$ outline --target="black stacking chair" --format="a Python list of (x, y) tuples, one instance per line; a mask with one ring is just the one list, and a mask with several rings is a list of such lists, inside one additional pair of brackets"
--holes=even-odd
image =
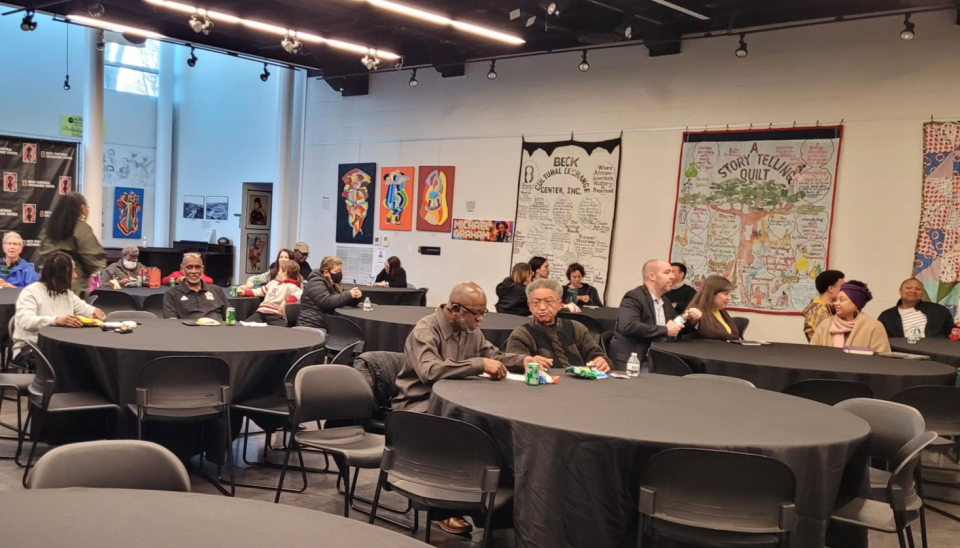
[(638, 547), (648, 538), (657, 537), (666, 538), (683, 544), (732, 547), (774, 546), (784, 548), (790, 546), (790, 535), (798, 523), (795, 505), (796, 478), (787, 464), (766, 456), (717, 450), (678, 448), (663, 451), (653, 456), (644, 469), (640, 490), (640, 518)]
[(103, 440), (105, 441), (82, 442), (54, 448), (39, 459), (30, 475), (28, 489), (62, 488), (87, 488), (157, 490), (179, 492), (191, 492), (191, 484), (187, 470), (178, 458), (166, 448), (153, 443), (134, 440)]
[[(275, 502), (279, 502), (291, 452), (302, 447), (326, 451), (337, 464), (344, 487), (344, 516), (348, 517), (360, 469), (375, 469), (379, 467), (383, 450), (384, 436), (366, 432), (362, 425), (353, 425), (317, 430), (298, 430), (299, 425), (320, 420), (355, 420), (364, 422), (373, 416), (375, 403), (372, 391), (362, 375), (354, 368), (331, 364), (307, 366), (296, 373), (293, 385), (287, 385), (287, 399), (293, 419), (293, 434), (287, 446)], [(351, 485), (350, 478), (350, 467), (357, 469)]]
[(386, 437), (380, 475), (370, 516), (370, 524), (375, 519), (382, 489), (386, 488), (408, 498), (416, 510), (426, 510), (425, 542), (430, 543), (430, 525), (434, 508), (481, 512), (484, 531), (481, 546), (488, 548), (492, 540), (492, 518), (495, 513), (513, 500), (513, 489), (498, 487), (501, 469), (499, 451), (493, 440), (479, 428), (462, 421), (421, 413), (399, 412), (390, 413), (386, 420)]
[(806, 399), (812, 400), (832, 406), (843, 401), (856, 398), (873, 398), (872, 388), (862, 382), (833, 379), (811, 379), (797, 382), (786, 387), (783, 393)]
[(13, 350), (13, 335), (15, 324), (15, 315), (8, 320), (6, 336), (0, 341), (0, 371), (7, 372), (11, 366)]
[(745, 332), (750, 324), (750, 319), (745, 317), (731, 317), (738, 330), (741, 338), (745, 338)]
[[(364, 332), (352, 321), (346, 318), (338, 316), (324, 314), (323, 317), (327, 335), (326, 346), (328, 352), (328, 356), (332, 358), (349, 345), (358, 342), (362, 343), (365, 337)], [(356, 353), (362, 352), (362, 346), (360, 347), (355, 347)]]
[(658, 374), (676, 376), (684, 376), (693, 374), (692, 368), (681, 358), (671, 353), (652, 348), (650, 350), (651, 363), (650, 372)]
[(154, 294), (146, 297), (143, 303), (143, 310), (154, 313), (159, 318), (163, 318), (164, 300), (164, 294)]
[[(224, 495), (235, 496), (235, 472), (233, 458), (230, 409), (231, 391), (229, 384), (230, 374), (228, 364), (220, 358), (209, 356), (167, 356), (152, 360), (141, 370), (137, 386), (137, 401), (129, 406), (136, 414), (138, 439), (143, 439), (144, 424), (149, 422), (200, 423), (200, 474)], [(230, 478), (229, 491), (219, 482), (204, 472), (204, 423), (210, 419), (221, 419)]]
[(284, 316), (287, 322), (287, 327), (292, 327), (296, 326), (300, 311), (301, 307), (300, 302), (296, 303), (289, 303), (285, 304), (283, 308)]
[[(0, 426), (12, 431), (17, 435), (0, 435), (0, 439), (19, 441), (24, 427), (22, 416), (22, 398), (30, 394), (29, 389), (35, 378), (34, 373), (2, 372), (0, 376), (0, 412), (2, 412), (2, 405), (6, 400), (16, 405), (16, 424), (14, 425), (0, 421)], [(0, 456), (0, 460), (9, 460), (19, 458), (20, 452), (19, 447), (14, 456)]]
[(606, 332), (601, 334), (600, 340), (601, 346), (607, 356), (610, 356), (611, 343), (615, 333), (611, 331), (612, 332)]
[(357, 354), (357, 350), (363, 342), (360, 340), (349, 345), (336, 354), (329, 363), (339, 365), (345, 365), (349, 366), (353, 364), (355, 354)]
[(557, 315), (563, 320), (579, 322), (585, 326), (597, 342), (600, 342), (603, 333), (603, 329), (599, 322), (593, 318), (582, 314), (577, 314), (566, 312), (561, 312)]
[[(17, 460), (21, 453), (26, 433), (30, 427), (31, 420), (36, 420), (31, 438), (32, 442), (27, 462), (23, 465), (25, 469), (22, 481), (25, 488), (36, 450), (37, 444), (43, 432), (44, 422), (48, 414), (56, 414), (96, 410), (111, 411), (115, 414), (116, 425), (119, 425), (120, 407), (96, 392), (57, 392), (56, 387), (56, 374), (50, 362), (37, 346), (28, 341), (27, 346), (34, 354), (37, 368), (34, 382), (29, 386), (28, 411), (26, 422), (21, 430), (16, 455)], [(16, 464), (20, 465), (19, 459)]]
[(139, 309), (136, 299), (129, 294), (122, 291), (107, 289), (97, 289), (91, 293), (91, 298), (96, 297), (96, 307), (103, 311), (105, 314), (118, 311), (135, 311)]
[(159, 319), (154, 313), (146, 311), (137, 310), (131, 311), (125, 310), (123, 311), (117, 311), (111, 312), (106, 315), (106, 321), (136, 321), (148, 319)]

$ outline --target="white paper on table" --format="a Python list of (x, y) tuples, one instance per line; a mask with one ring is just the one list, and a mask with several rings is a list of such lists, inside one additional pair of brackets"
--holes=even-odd
[(267, 325), (266, 323), (258, 322), (253, 322), (241, 321), (238, 323), (242, 326), (247, 327), (266, 327)]
[[(525, 374), (512, 373), (508, 372), (505, 380), (511, 380), (515, 381), (526, 382)], [(478, 376), (486, 378), (492, 378), (487, 373), (483, 373)]]

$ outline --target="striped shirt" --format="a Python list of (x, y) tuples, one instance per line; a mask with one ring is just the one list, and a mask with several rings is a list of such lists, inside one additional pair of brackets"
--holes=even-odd
[(656, 322), (658, 326), (666, 326), (666, 320), (664, 311), (663, 307), (665, 302), (660, 298), (654, 298), (654, 309), (656, 318)]
[(927, 322), (927, 316), (915, 308), (904, 309), (898, 307), (898, 311), (901, 317), (903, 326), (903, 332), (905, 336), (909, 337), (914, 330), (919, 330), (919, 338), (925, 338), (925, 329)]

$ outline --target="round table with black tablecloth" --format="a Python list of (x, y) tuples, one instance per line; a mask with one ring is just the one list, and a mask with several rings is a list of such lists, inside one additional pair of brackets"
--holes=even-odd
[(750, 381), (760, 388), (779, 392), (795, 382), (810, 379), (836, 379), (862, 382), (870, 386), (876, 399), (888, 399), (901, 390), (917, 385), (954, 385), (956, 369), (933, 361), (913, 361), (882, 357), (848, 354), (837, 348), (819, 346), (775, 343), (770, 345), (750, 346), (707, 340), (691, 340), (676, 342), (654, 343), (653, 347), (677, 355), (689, 364), (696, 373), (707, 373), (742, 378)]
[(13, 490), (0, 492), (0, 527), (6, 545), (84, 548), (124, 547), (157, 548), (200, 546), (207, 548), (261, 548), (265, 546), (302, 547), (315, 545), (327, 548), (415, 548), (425, 546), (415, 539), (378, 527), (323, 512), (250, 500), (192, 493), (114, 489), (70, 489)]
[(930, 356), (933, 361), (943, 363), (955, 368), (960, 368), (960, 342), (956, 342), (946, 338), (922, 338), (915, 344), (909, 344), (905, 338), (895, 338), (889, 340), (892, 350), (900, 352), (925, 355)]
[[(230, 305), (236, 309), (238, 320), (244, 320), (254, 313), (257, 309), (262, 301), (260, 297), (231, 297), (229, 293), (229, 288), (221, 288)], [(143, 310), (145, 299), (151, 295), (164, 294), (171, 288), (168, 286), (161, 286), (157, 288), (141, 287), (136, 287), (124, 288), (120, 290), (134, 297), (137, 302), (139, 309)]]
[[(635, 379), (583, 380), (564, 375), (558, 384), (529, 387), (520, 381), (444, 380), (434, 385), (429, 412), (469, 422), (490, 433), (500, 449), (507, 481), (515, 480), (514, 520), (519, 548), (579, 547), (606, 548), (636, 546), (637, 510), (641, 472), (650, 457), (661, 450), (677, 447), (720, 449), (766, 455), (782, 461), (792, 469), (797, 479), (796, 501), (799, 524), (791, 539), (793, 548), (818, 548), (824, 546), (828, 520), (838, 493), (857, 495), (865, 489), (866, 456), (863, 449), (871, 431), (867, 423), (853, 415), (818, 403), (771, 392), (714, 381), (644, 374)], [(866, 535), (854, 534), (846, 542), (865, 544)]]
[[(371, 312), (365, 312), (360, 308), (345, 308), (337, 309), (337, 315), (348, 318), (358, 325), (365, 333), (364, 351), (372, 351), (376, 350), (402, 352), (407, 337), (419, 320), (437, 310), (433, 308), (416, 306), (375, 306)], [(499, 348), (507, 340), (514, 329), (527, 322), (529, 318), (507, 314), (489, 313), (483, 318), (480, 328), (486, 339)]]
[[(410, 288), (398, 288), (369, 285), (356, 285), (363, 293), (364, 297), (369, 297), (373, 304), (401, 306), (426, 306), (426, 289)], [(346, 283), (342, 285), (345, 291), (349, 291), (355, 284)]]
[(0, 291), (0, 342), (7, 344), (9, 339), (8, 324), (15, 314), (16, 303), (21, 291), (19, 288), (2, 288)]

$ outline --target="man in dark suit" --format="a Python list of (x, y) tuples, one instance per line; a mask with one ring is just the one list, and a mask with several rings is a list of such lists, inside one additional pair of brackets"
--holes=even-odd
[[(677, 337), (684, 326), (674, 321), (678, 314), (665, 294), (673, 285), (675, 279), (671, 264), (667, 261), (654, 259), (646, 262), (642, 270), (644, 283), (624, 296), (620, 304), (617, 325), (609, 354), (619, 370), (625, 369), (632, 352), (636, 353), (642, 364), (649, 366), (647, 355), (651, 343)], [(702, 313), (696, 308), (688, 308), (689, 324), (698, 322)]]

